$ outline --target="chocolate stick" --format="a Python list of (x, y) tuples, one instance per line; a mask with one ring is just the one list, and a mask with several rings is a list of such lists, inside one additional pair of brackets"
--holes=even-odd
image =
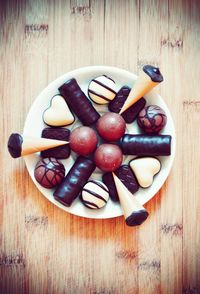
[(121, 206), (123, 210), (126, 223), (129, 226), (136, 226), (141, 224), (147, 219), (148, 215), (149, 215), (147, 211), (135, 198), (132, 194), (120, 180), (113, 172), (113, 176), (115, 184), (119, 198)]
[(135, 103), (142, 97), (147, 93), (150, 91), (161, 82), (163, 81), (163, 77), (161, 73), (160, 72), (159, 68), (149, 65), (144, 65), (143, 70), (136, 81), (127, 98), (120, 112), (120, 114), (121, 114)]
[(125, 134), (121, 139), (121, 147), (123, 154), (127, 155), (148, 156), (167, 156), (171, 154), (171, 139), (172, 139), (170, 135), (144, 135), (136, 134), (138, 135), (129, 134)]
[(51, 139), (39, 138), (22, 136), (17, 133), (15, 133), (10, 135), (8, 142), (8, 150), (10, 154), (13, 158), (16, 158), (34, 153), (49, 149), (55, 147), (67, 144), (69, 143), (68, 141), (64, 141)]
[(76, 80), (74, 78), (69, 80), (61, 86), (60, 85), (59, 90), (61, 94), (64, 98), (71, 109), (77, 116), (79, 119), (83, 124), (84, 125), (89, 126), (93, 124), (100, 118), (100, 114), (96, 111), (89, 99), (86, 96), (79, 86)]
[(86, 158), (82, 156), (79, 156), (76, 160), (74, 164), (71, 168), (66, 176), (59, 186), (57, 188), (54, 193), (54, 195), (55, 199), (62, 203), (63, 205), (67, 206), (71, 206), (72, 203), (79, 194), (91, 175), (95, 168), (95, 165), (91, 159)]

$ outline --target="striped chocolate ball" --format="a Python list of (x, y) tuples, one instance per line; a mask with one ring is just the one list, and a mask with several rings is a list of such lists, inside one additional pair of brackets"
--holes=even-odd
[(83, 204), (87, 207), (91, 209), (99, 209), (106, 205), (107, 202), (109, 198), (109, 192), (107, 187), (103, 182), (95, 180), (91, 180), (87, 182), (83, 188), (82, 191), (81, 199)]
[(92, 79), (89, 85), (88, 90), (88, 94), (91, 99), (92, 100), (97, 104), (106, 104), (113, 100), (116, 95), (116, 85), (114, 81), (110, 78), (105, 75), (103, 75), (93, 79)]

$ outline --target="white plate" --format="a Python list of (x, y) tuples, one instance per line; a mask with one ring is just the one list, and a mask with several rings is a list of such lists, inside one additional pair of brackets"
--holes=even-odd
[[(29, 112), (25, 122), (24, 131), (24, 135), (40, 137), (43, 128), (46, 127), (42, 119), (43, 112), (49, 105), (50, 100), (54, 95), (58, 93), (58, 88), (67, 80), (74, 77), (77, 81), (83, 91), (87, 94), (87, 89), (89, 82), (91, 79), (100, 75), (105, 74), (115, 80), (118, 90), (124, 85), (132, 86), (137, 78), (135, 74), (124, 70), (113, 67), (101, 66), (92, 66), (78, 69), (70, 72), (60, 77), (48, 85), (35, 100)], [(148, 201), (159, 191), (169, 174), (173, 161), (175, 153), (175, 130), (172, 118), (169, 110), (165, 102), (159, 95), (152, 91), (145, 95), (147, 101), (147, 105), (152, 104), (156, 104), (162, 107), (166, 112), (168, 121), (162, 133), (163, 134), (167, 134), (172, 136), (172, 141), (171, 156), (167, 156), (159, 157), (162, 165), (161, 171), (155, 176), (152, 186), (146, 189), (139, 189), (135, 196), (143, 205)], [(44, 196), (50, 201), (67, 212), (84, 217), (100, 219), (109, 218), (120, 216), (123, 214), (119, 203), (115, 203), (110, 199), (104, 208), (97, 210), (92, 210), (86, 207), (77, 199), (74, 201), (71, 207), (66, 207), (55, 200), (53, 196), (53, 190), (46, 189), (40, 186), (36, 181), (34, 177), (34, 168), (39, 158), (39, 154), (35, 154), (24, 157), (28, 171), (34, 183)], [(140, 133), (136, 121), (132, 124), (127, 124), (127, 128), (130, 133)], [(62, 161), (65, 165), (67, 173), (74, 161), (74, 154), (67, 159)], [(98, 111), (106, 111), (107, 107), (93, 104)], [(135, 156), (124, 156), (124, 163), (128, 163), (129, 160)], [(91, 178), (100, 178), (100, 173), (96, 171)], [(73, 129), (73, 125), (68, 127)]]

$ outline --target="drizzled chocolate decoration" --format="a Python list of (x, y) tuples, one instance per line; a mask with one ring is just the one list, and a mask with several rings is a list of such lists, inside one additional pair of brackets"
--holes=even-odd
[(87, 207), (91, 209), (99, 209), (106, 205), (107, 202), (109, 197), (108, 188), (102, 182), (95, 180), (89, 180), (83, 188), (81, 198), (82, 203)]
[(115, 96), (116, 94), (116, 85), (115, 83), (112, 79), (105, 75), (102, 75), (91, 80), (91, 81), (88, 87), (88, 94), (91, 99), (92, 100), (97, 104), (105, 104), (112, 100)]
[(71, 206), (72, 203), (79, 194), (91, 175), (95, 168), (95, 165), (91, 159), (86, 158), (82, 156), (79, 156), (60, 185), (57, 188), (54, 193), (54, 195), (55, 199), (62, 203), (63, 205), (67, 206)]
[(99, 118), (100, 116), (98, 112), (95, 109), (92, 104), (86, 96), (79, 86), (77, 82), (73, 77), (61, 86), (59, 88), (60, 93), (64, 98), (71, 109), (77, 116), (82, 123), (87, 126), (94, 124)]
[(162, 108), (156, 105), (149, 105), (140, 111), (140, 112), (137, 119), (138, 126), (140, 127), (143, 132), (150, 134), (155, 134), (160, 132), (165, 126), (167, 122), (167, 118), (166, 114)]
[(13, 158), (17, 158), (21, 156), (22, 147), (23, 139), (21, 135), (17, 133), (14, 133), (10, 135), (7, 146), (10, 154)]
[(35, 178), (40, 185), (46, 188), (50, 188), (49, 189), (53, 188), (59, 184), (63, 179), (65, 175), (65, 170), (64, 165), (54, 158), (44, 158), (38, 162), (35, 168), (34, 173)]
[[(126, 86), (123, 86), (118, 92), (113, 100), (109, 103), (108, 108), (111, 112), (119, 113), (127, 98), (131, 90), (130, 87)], [(122, 114), (122, 116), (126, 122), (127, 123), (131, 123), (136, 119), (138, 114), (143, 107), (145, 106), (146, 102), (147, 101), (143, 98), (141, 98), (133, 105), (125, 111)]]

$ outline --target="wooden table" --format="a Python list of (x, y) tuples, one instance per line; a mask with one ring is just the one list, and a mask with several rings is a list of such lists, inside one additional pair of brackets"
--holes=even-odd
[[(1, 1), (0, 14), (0, 58), (1, 62), (0, 77), (1, 101), (1, 169), (2, 173), (0, 206), (1, 210), (0, 222), (1, 226), (0, 243), (0, 267), (1, 293), (94, 293), (98, 294), (121, 293), (200, 293), (200, 105), (199, 87), (200, 83), (200, 0), (172, 1), (146, 0), (98, 0), (16, 1)], [(23, 159), (14, 160), (9, 157), (6, 146), (9, 134), (13, 132), (22, 132), (25, 119), (29, 109), (35, 98), (46, 85), (57, 77), (75, 68), (90, 65), (111, 65), (137, 73), (143, 64), (153, 64), (160, 67), (166, 81), (157, 89), (166, 101), (173, 115), (177, 133), (177, 148), (176, 157), (171, 174), (161, 190), (146, 206), (151, 215), (141, 227), (130, 228), (125, 225), (123, 217), (106, 220), (92, 220), (71, 215), (56, 207), (38, 192), (28, 174)]]

